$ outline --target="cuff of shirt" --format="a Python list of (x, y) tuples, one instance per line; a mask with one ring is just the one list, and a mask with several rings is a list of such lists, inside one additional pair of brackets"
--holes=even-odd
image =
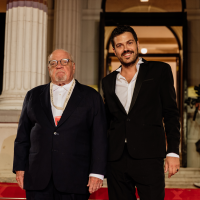
[(89, 177), (94, 177), (98, 178), (102, 180), (104, 179), (104, 175), (97, 174), (91, 173), (90, 172)]
[(179, 158), (179, 155), (175, 153), (169, 153), (165, 156), (168, 157), (174, 157)]

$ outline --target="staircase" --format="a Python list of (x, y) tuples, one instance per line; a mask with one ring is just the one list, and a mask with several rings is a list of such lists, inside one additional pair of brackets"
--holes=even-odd
[(166, 188), (196, 188), (193, 184), (193, 183), (198, 182), (200, 182), (200, 168), (180, 168), (179, 172), (177, 173), (169, 179), (168, 177), (168, 173), (165, 174), (165, 180)]
[(0, 182), (9, 183), (17, 183), (16, 178), (14, 177), (16, 177), (14, 173), (13, 174), (11, 170), (1, 170), (0, 173)]

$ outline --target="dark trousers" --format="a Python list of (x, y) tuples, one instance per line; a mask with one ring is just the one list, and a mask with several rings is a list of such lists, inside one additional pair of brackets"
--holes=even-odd
[(140, 197), (140, 200), (164, 200), (165, 192), (164, 169), (163, 167), (164, 163), (164, 158), (147, 159), (137, 160), (139, 159), (134, 159), (129, 155), (126, 144), (125, 146), (123, 154), (119, 160), (111, 162), (108, 162), (107, 178), (108, 188), (109, 200), (136, 200), (135, 191), (135, 186), (137, 187), (138, 193)]
[(38, 191), (26, 190), (26, 196), (27, 200), (88, 200), (89, 196), (89, 192), (88, 194), (76, 194), (64, 193), (57, 190), (54, 185), (53, 180), (54, 179), (51, 179), (48, 185), (44, 190)]

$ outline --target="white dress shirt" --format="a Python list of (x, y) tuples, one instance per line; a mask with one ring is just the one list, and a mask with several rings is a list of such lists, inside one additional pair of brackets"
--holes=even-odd
[[(69, 90), (72, 84), (74, 79), (68, 84), (63, 85), (65, 86), (60, 86), (53, 84), (52, 90), (53, 98), (54, 105), (56, 105), (58, 107), (63, 107), (64, 105), (65, 100), (67, 96)], [(55, 121), (55, 117), (61, 117), (63, 112), (63, 110), (59, 110), (55, 108), (52, 104), (52, 103), (51, 101), (51, 106), (54, 119), (54, 123)], [(72, 91), (73, 93), (73, 90)]]
[[(116, 71), (120, 72), (117, 74), (116, 83), (115, 92), (121, 103), (125, 109), (127, 113), (128, 114), (131, 103), (134, 90), (135, 86), (135, 85), (139, 71), (140, 67), (140, 64), (143, 63), (142, 58), (139, 58), (139, 60), (136, 66), (137, 71), (134, 76), (130, 82), (129, 84), (126, 79), (126, 78), (121, 75), (121, 67), (116, 70)], [(174, 157), (180, 158), (178, 157), (180, 156), (174, 153), (168, 153), (167, 156)], [(127, 139), (125, 139), (125, 142), (127, 142)]]
[[(69, 90), (72, 84), (74, 79), (68, 84), (63, 85), (65, 86), (60, 86), (53, 84), (52, 90), (53, 96), (54, 105), (56, 105), (58, 107), (63, 107), (64, 105), (65, 100), (67, 96)], [(57, 117), (61, 117), (63, 112), (63, 110), (59, 110), (55, 108), (52, 104), (51, 102), (52, 113), (54, 118), (55, 125), (56, 123), (56, 122), (55, 118)], [(88, 176), (92, 177), (96, 177), (102, 180), (104, 179), (104, 176), (103, 175), (95, 174), (92, 173)], [(73, 93), (73, 90), (72, 91)]]

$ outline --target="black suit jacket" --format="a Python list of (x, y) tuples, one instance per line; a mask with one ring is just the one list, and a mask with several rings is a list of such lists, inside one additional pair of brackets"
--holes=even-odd
[[(140, 67), (135, 87), (129, 112), (128, 115), (126, 112), (115, 92), (116, 77), (118, 73), (116, 70), (102, 80), (102, 85), (104, 94), (106, 111), (108, 122), (108, 129), (107, 133), (108, 137), (108, 160), (111, 161), (117, 160), (122, 154), (125, 142), (124, 142), (127, 137), (127, 145), (129, 153), (133, 158), (140, 159), (162, 157), (166, 157), (165, 131), (167, 136), (168, 149), (167, 152), (171, 152), (179, 154), (179, 150), (180, 134), (179, 113), (177, 108), (173, 77), (170, 66), (168, 64), (160, 62), (148, 62), (143, 59), (144, 63), (140, 65)], [(163, 117), (165, 126), (163, 128)]]
[(50, 86), (49, 84), (36, 87), (28, 92), (25, 98), (17, 132), (17, 136), (15, 141), (14, 154), (14, 159), (13, 172), (20, 170), (25, 171), (24, 184), (24, 188), (27, 190), (41, 190), (45, 188), (53, 175), (54, 184), (58, 190), (62, 192), (83, 194), (88, 193), (88, 189), (87, 185), (89, 177), (89, 173), (105, 174), (106, 166), (107, 149), (106, 128), (106, 119), (104, 105), (101, 96), (93, 89), (87, 86), (82, 85), (76, 81), (76, 85), (59, 122), (57, 128), (55, 125), (52, 113), (50, 101)]

